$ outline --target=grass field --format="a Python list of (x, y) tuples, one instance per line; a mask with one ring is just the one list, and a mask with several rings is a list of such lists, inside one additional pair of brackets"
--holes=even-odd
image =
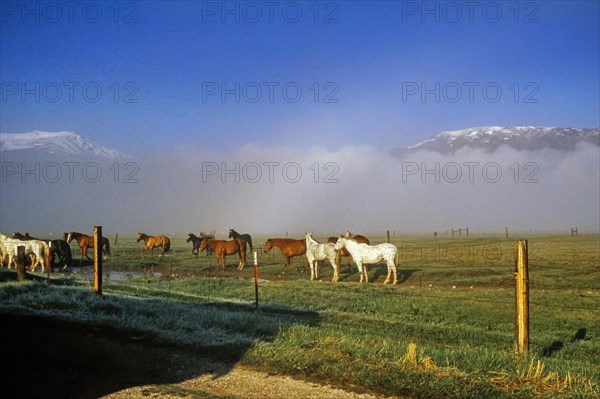
[[(140, 258), (141, 244), (136, 244), (133, 237), (120, 237), (105, 265), (104, 299), (91, 294), (90, 267), (75, 267), (77, 273), (53, 274), (53, 284), (4, 282), (0, 286), (0, 307), (6, 312), (21, 312), (107, 325), (151, 334), (165, 341), (196, 348), (221, 358), (231, 357), (253, 368), (292, 375), (354, 390), (421, 398), (595, 398), (600, 396), (600, 244), (599, 235), (562, 236), (550, 235), (522, 235), (529, 241), (531, 354), (516, 356), (514, 348), (514, 238), (475, 236), (458, 238), (393, 235), (392, 240), (400, 250), (400, 271), (403, 276), (399, 286), (384, 286), (385, 265), (369, 266), (370, 284), (359, 284), (357, 269), (342, 262), (340, 283), (331, 283), (332, 267), (323, 263), (321, 281), (308, 282), (309, 272), (304, 267), (305, 257), (294, 259), (292, 270), (284, 271), (281, 256), (261, 253), (265, 237), (253, 237), (258, 252), (260, 312), (254, 313), (254, 282), (251, 256), (244, 271), (236, 271), (237, 258), (228, 256), (227, 271), (214, 271), (214, 260), (193, 256), (184, 236), (173, 236), (172, 253), (161, 259)], [(373, 243), (386, 241), (384, 235), (369, 237)], [(4, 268), (2, 280), (12, 279)]]

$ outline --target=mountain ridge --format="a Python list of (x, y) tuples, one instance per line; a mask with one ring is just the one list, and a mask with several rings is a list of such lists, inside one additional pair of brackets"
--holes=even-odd
[(464, 147), (479, 148), (492, 152), (504, 145), (519, 150), (537, 150), (546, 148), (564, 151), (574, 151), (578, 143), (585, 142), (600, 146), (600, 128), (575, 128), (532, 126), (484, 126), (451, 131), (444, 131), (418, 143), (393, 149), (391, 153), (396, 156), (401, 156), (421, 151), (429, 151), (444, 154), (453, 154)]
[(127, 157), (123, 152), (100, 145), (89, 139), (84, 137), (77, 133), (69, 131), (52, 132), (46, 131), (34, 131), (23, 133), (0, 133), (0, 151), (24, 151), (28, 152), (35, 151), (39, 151), (49, 154), (61, 154), (83, 156), (91, 156), (114, 159)]

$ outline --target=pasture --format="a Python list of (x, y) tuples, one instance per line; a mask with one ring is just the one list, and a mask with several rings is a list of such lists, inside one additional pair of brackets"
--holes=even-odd
[[(121, 330), (126, 335), (145, 335), (165, 345), (201, 352), (203, 356), (238, 362), (259, 370), (289, 375), (350, 390), (418, 398), (597, 398), (600, 394), (600, 241), (599, 235), (562, 236), (554, 235), (521, 235), (529, 241), (530, 306), (530, 355), (514, 354), (514, 238), (486, 235), (464, 238), (394, 235), (391, 240), (399, 248), (398, 286), (383, 286), (388, 271), (384, 263), (368, 267), (369, 284), (359, 283), (357, 266), (345, 266), (349, 259), (342, 259), (339, 283), (331, 283), (333, 269), (324, 261), (319, 281), (311, 281), (305, 256), (292, 259), (292, 268), (284, 272), (282, 259), (278, 251), (268, 255), (261, 252), (267, 237), (253, 236), (254, 248), (258, 253), (260, 310), (255, 314), (252, 254), (242, 272), (237, 270), (238, 255), (226, 257), (226, 271), (215, 271), (215, 258), (195, 257), (185, 235), (171, 236), (171, 252), (164, 257), (141, 258), (142, 244), (135, 244), (135, 236), (119, 235), (119, 242), (113, 246), (114, 235), (108, 233), (112, 256), (104, 264), (104, 298), (91, 294), (92, 276), (91, 266), (75, 267), (73, 273), (54, 273), (48, 286), (43, 275), (35, 275), (41, 282), (12, 283), (14, 272), (2, 268), (0, 290), (2, 314), (27, 314)], [(175, 390), (183, 379), (146, 381), (165, 391)], [(385, 242), (385, 235), (367, 235), (373, 244)], [(326, 234), (313, 234), (318, 241), (325, 242)]]

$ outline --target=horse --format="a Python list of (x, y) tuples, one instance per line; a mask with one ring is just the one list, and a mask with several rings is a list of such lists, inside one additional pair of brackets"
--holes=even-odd
[(250, 235), (246, 233), (244, 234), (240, 234), (233, 229), (229, 229), (229, 234), (228, 238), (238, 239), (242, 239), (243, 240), (249, 245), (251, 253), (253, 252), (253, 250), (252, 239)]
[(238, 270), (243, 270), (246, 260), (246, 242), (241, 239), (235, 239), (230, 241), (222, 240), (212, 240), (208, 239), (201, 242), (200, 247), (200, 251), (203, 251), (208, 248), (212, 248), (215, 252), (217, 260), (216, 263), (216, 268), (218, 271), (219, 259), (221, 259), (222, 266), (222, 270), (225, 271), (225, 255), (232, 255), (238, 253), (240, 259), (238, 267)]
[(10, 238), (0, 233), (0, 247), (2, 247), (2, 251), (8, 258), (8, 268), (10, 269), (14, 262), (16, 267), (15, 257), (17, 256), (17, 248), (20, 246), (25, 246), (25, 255), (33, 255), (36, 257), (36, 261), (32, 262), (30, 270), (34, 272), (38, 264), (41, 265), (41, 272), (45, 272), (45, 260), (50, 251), (47, 243), (40, 240), (21, 240)]
[[(70, 246), (65, 240), (59, 239), (55, 239), (53, 240), (42, 240), (49, 244), (50, 251), (51, 255), (51, 261), (54, 263), (63, 264), (63, 271), (71, 267), (72, 267), (72, 254)], [(40, 240), (40, 239), (31, 236), (27, 233), (24, 235), (16, 231), (11, 238), (23, 240)], [(58, 261), (54, 262), (54, 257), (56, 256), (57, 260)]]
[(351, 255), (359, 270), (360, 278), (360, 282), (363, 283), (363, 276), (368, 284), (368, 274), (365, 266), (363, 270), (363, 264), (374, 264), (386, 260), (388, 270), (387, 277), (383, 284), (388, 284), (393, 273), (393, 284), (396, 285), (398, 283), (397, 278), (398, 250), (395, 245), (389, 243), (385, 243), (372, 246), (365, 244), (361, 244), (352, 238), (348, 238), (341, 236), (335, 245), (336, 252), (345, 247)]
[(312, 233), (305, 233), (306, 247), (307, 247), (306, 254), (311, 271), (311, 275), (310, 280), (318, 280), (318, 262), (323, 260), (328, 259), (333, 269), (334, 273), (332, 280), (332, 282), (337, 282), (339, 279), (339, 264), (336, 263), (337, 253), (335, 249), (335, 244), (329, 243), (321, 244), (312, 238)]
[[(369, 239), (363, 235), (358, 235), (360, 234), (354, 235), (348, 230), (345, 235), (346, 238), (353, 238), (359, 243), (370, 244)], [(339, 269), (341, 262), (341, 258), (350, 256), (350, 253), (343, 247), (337, 254), (336, 263)], [(328, 237), (327, 242), (335, 244), (337, 243), (338, 237)], [(350, 265), (348, 262), (347, 264), (349, 267)]]
[(153, 249), (161, 246), (163, 250), (159, 256), (160, 257), (164, 256), (165, 253), (170, 251), (170, 239), (166, 236), (162, 235), (158, 236), (150, 236), (143, 233), (138, 232), (136, 242), (144, 241), (144, 247), (142, 250), (142, 258), (144, 258), (144, 252), (147, 248), (151, 250), (151, 257), (153, 257)]
[[(92, 260), (87, 254), (88, 248), (94, 248), (94, 237), (92, 236), (76, 232), (67, 232), (69, 233), (64, 233), (65, 239), (64, 239), (69, 245), (74, 238), (76, 240), (80, 249), (80, 265), (83, 261), (84, 255), (88, 260)], [(102, 240), (102, 247), (103, 259), (107, 259), (108, 256), (110, 256), (110, 246), (109, 239), (103, 235)]]
[(296, 256), (300, 256), (306, 254), (306, 240), (302, 240), (282, 238), (269, 238), (266, 242), (264, 246), (264, 253), (268, 254), (270, 250), (274, 247), (279, 248), (284, 258), (285, 266), (285, 270), (288, 270), (291, 264), (291, 258)]
[[(198, 257), (200, 250), (199, 252), (200, 243), (207, 238), (202, 237), (199, 237), (191, 233), (189, 233), (186, 242), (190, 242), (191, 241), (193, 245), (192, 252), (196, 257)], [(208, 257), (215, 252), (211, 249), (213, 248), (208, 248), (207, 253), (207, 257)], [(214, 240), (214, 235), (213, 238)]]

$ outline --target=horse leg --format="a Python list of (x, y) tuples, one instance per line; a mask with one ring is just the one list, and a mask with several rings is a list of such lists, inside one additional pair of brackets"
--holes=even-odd
[(35, 271), (35, 267), (37, 266), (37, 261), (36, 257), (32, 254), (29, 254), (28, 259), (29, 257), (30, 265), (30, 271), (33, 272)]
[(245, 268), (246, 260), (246, 253), (244, 252), (245, 253), (240, 253), (240, 269), (238, 270), (243, 270), (244, 266)]
[(391, 265), (388, 267), (390, 267), (393, 274), (393, 284), (396, 285), (398, 284), (397, 273), (397, 268), (394, 262), (392, 261), (391, 260)]
[(367, 283), (368, 283), (368, 277), (367, 268), (365, 264), (364, 266), (361, 260), (357, 265), (359, 270), (360, 278), (360, 282), (362, 283), (363, 281)]
[(87, 251), (88, 247), (86, 246), (84, 249), (84, 254), (87, 259), (91, 261), (93, 259), (91, 258), (87, 255)]
[(384, 280), (383, 284), (388, 284), (390, 282), (390, 278), (392, 273), (392, 269), (390, 265), (388, 263), (387, 268), (387, 275), (385, 281)]
[(339, 280), (339, 270), (335, 262), (335, 257), (331, 256), (328, 259), (333, 269), (333, 273), (332, 282), (338, 282)]
[(364, 279), (363, 267), (362, 262), (361, 262), (357, 263), (357, 264), (360, 277), (360, 282), (362, 283)]
[(240, 252), (240, 270), (244, 270), (244, 266), (246, 266), (246, 253), (244, 252), (245, 253)]

